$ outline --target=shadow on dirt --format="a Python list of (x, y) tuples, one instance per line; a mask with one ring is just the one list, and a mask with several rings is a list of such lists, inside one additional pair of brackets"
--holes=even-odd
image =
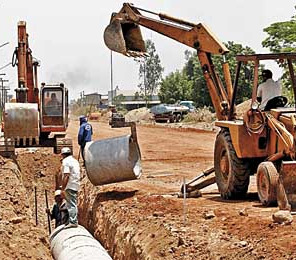
[[(207, 198), (206, 199), (217, 202), (226, 203), (235, 203), (250, 202), (259, 202), (258, 193), (256, 192), (249, 192), (251, 193), (247, 193), (244, 197), (240, 199), (230, 200), (223, 199), (220, 195), (215, 195), (220, 193), (203, 193), (203, 196)], [(214, 196), (211, 196), (212, 195)]]
[(139, 190), (135, 190), (131, 191), (111, 191), (100, 193), (97, 194), (96, 199), (95, 201), (100, 202), (102, 202), (112, 200), (120, 201), (123, 200), (133, 197), (138, 191)]

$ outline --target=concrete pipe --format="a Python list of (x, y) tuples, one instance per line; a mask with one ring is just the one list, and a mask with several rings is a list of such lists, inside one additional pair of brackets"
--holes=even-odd
[(131, 135), (118, 137), (90, 142), (86, 145), (84, 154), (86, 170), (90, 182), (95, 186), (137, 179), (140, 178), (142, 172), (141, 165), (141, 156), (139, 147), (137, 142), (132, 141)]
[(50, 237), (50, 244), (51, 252), (55, 260), (112, 260), (112, 259), (107, 252), (98, 241), (94, 239), (92, 235), (82, 226), (79, 225), (77, 228), (70, 228), (64, 229), (64, 225), (61, 225), (53, 231)]

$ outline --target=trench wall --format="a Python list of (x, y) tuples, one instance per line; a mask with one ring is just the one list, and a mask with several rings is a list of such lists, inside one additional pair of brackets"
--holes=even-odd
[[(137, 212), (138, 209), (130, 201), (135, 200), (139, 197), (134, 190), (125, 189), (121, 191), (120, 188), (109, 189), (105, 192), (103, 188), (94, 187), (85, 177), (81, 186), (79, 198), (79, 223), (87, 228), (93, 234), (95, 238), (99, 240), (109, 253), (114, 260), (141, 260), (174, 259), (164, 253), (167, 250), (166, 247), (175, 244), (175, 239), (171, 236), (162, 223), (156, 222), (141, 216), (141, 211)], [(163, 238), (166, 242), (170, 239), (172, 241), (165, 245), (160, 244)]]

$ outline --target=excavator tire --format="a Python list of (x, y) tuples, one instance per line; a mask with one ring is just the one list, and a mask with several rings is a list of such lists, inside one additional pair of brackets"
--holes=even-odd
[(259, 164), (257, 172), (257, 184), (258, 196), (261, 203), (265, 206), (276, 205), (277, 201), (277, 188), (279, 175), (277, 170), (273, 163), (271, 162), (263, 162)]
[(214, 165), (217, 185), (222, 198), (227, 199), (239, 199), (245, 196), (247, 192), (248, 188), (250, 175), (251, 171), (249, 165), (249, 161), (237, 157), (236, 153), (232, 144), (231, 137), (228, 129), (222, 129), (217, 136), (215, 144), (214, 159)]

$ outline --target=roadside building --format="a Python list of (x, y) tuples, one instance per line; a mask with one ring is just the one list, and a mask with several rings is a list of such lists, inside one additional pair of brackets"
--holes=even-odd
[(98, 108), (100, 108), (98, 107), (102, 104), (101, 97), (102, 95), (96, 92), (95, 93), (85, 94), (84, 95), (84, 105), (87, 106), (92, 106)]
[[(131, 110), (146, 106), (146, 101), (142, 95), (141, 96), (138, 90), (120, 90), (117, 86), (113, 92), (113, 94), (110, 90), (108, 93), (109, 104), (113, 103), (113, 104), (118, 106), (122, 106), (128, 110)], [(147, 102), (147, 106), (149, 107), (157, 105), (161, 103), (158, 95), (157, 94), (155, 95), (149, 96), (149, 100)], [(112, 99), (113, 97), (113, 102), (111, 101)]]

